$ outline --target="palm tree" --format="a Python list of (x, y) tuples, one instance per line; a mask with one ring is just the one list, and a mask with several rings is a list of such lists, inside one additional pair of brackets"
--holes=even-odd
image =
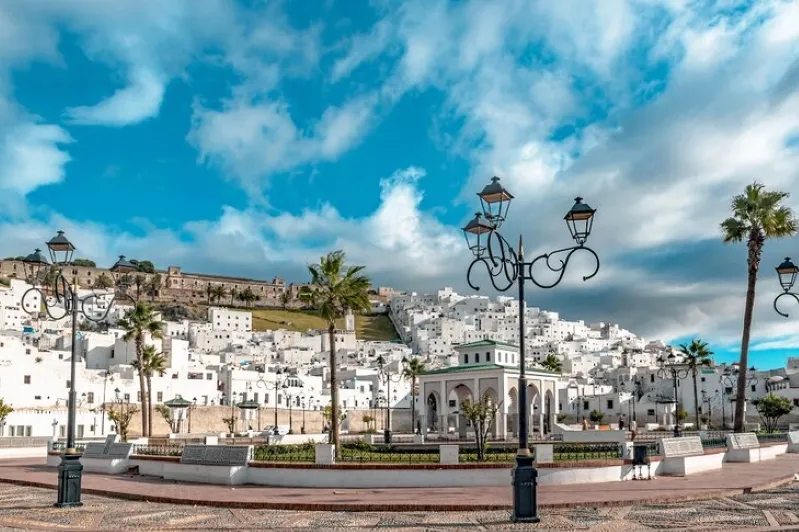
[(136, 288), (136, 302), (140, 299), (141, 292), (143, 288), (146, 288), (147, 284), (147, 280), (146, 275), (138, 274), (134, 277), (133, 282)]
[(713, 352), (709, 349), (708, 344), (700, 339), (692, 339), (691, 344), (681, 344), (678, 346), (679, 352), (683, 354), (686, 362), (689, 366), (693, 379), (693, 386), (695, 406), (695, 419), (697, 428), (699, 428), (700, 422), (698, 396), (697, 376), (701, 367), (708, 367), (712, 366), (712, 357)]
[(560, 373), (562, 372), (562, 364), (559, 358), (555, 354), (550, 352), (545, 359), (541, 364), (543, 368), (549, 371)]
[[(125, 331), (123, 338), (126, 342), (134, 341), (136, 349), (136, 361), (140, 367), (144, 367), (143, 361), (145, 345), (145, 335), (149, 334), (152, 339), (162, 339), (164, 323), (157, 319), (157, 315), (151, 307), (145, 303), (137, 302), (135, 308), (127, 312), (126, 316), (118, 321), (118, 327)], [(150, 435), (147, 431), (149, 427), (148, 418), (149, 413), (145, 404), (146, 389), (145, 384), (145, 376), (143, 372), (139, 372), (140, 392), (142, 399), (142, 436)]]
[(777, 191), (767, 191), (762, 184), (755, 183), (746, 186), (744, 193), (733, 197), (731, 205), (732, 215), (720, 224), (724, 243), (738, 243), (746, 240), (748, 252), (747, 256), (748, 276), (739, 367), (737, 386), (737, 397), (741, 399), (736, 401), (734, 431), (742, 432), (744, 428), (744, 414), (747, 379), (748, 355), (757, 276), (763, 248), (767, 239), (781, 238), (793, 235), (797, 232), (797, 224), (792, 209), (781, 203), (789, 197), (788, 193)]
[(14, 408), (4, 402), (4, 399), (0, 398), (0, 428), (4, 425), (7, 418), (14, 410)]
[(155, 346), (148, 345), (143, 348), (141, 362), (135, 360), (132, 365), (140, 375), (143, 374), (146, 382), (147, 391), (146, 396), (146, 404), (144, 394), (142, 397), (142, 411), (147, 410), (148, 414), (148, 434), (152, 435), (153, 410), (152, 397), (152, 378), (155, 373), (162, 377), (165, 373), (167, 368), (167, 362), (162, 353), (156, 351)]
[(368, 291), (370, 284), (369, 279), (361, 273), (365, 266), (345, 266), (346, 257), (343, 251), (334, 251), (320, 258), (319, 264), (308, 265), (311, 276), (311, 286), (303, 287), (299, 297), (314, 309), (327, 324), (330, 350), (329, 362), (330, 366), (331, 419), (331, 441), (335, 447), (336, 458), (340, 458), (339, 433), (340, 414), (339, 413), (336, 353), (335, 342), (336, 319), (343, 317), (347, 310), (358, 312), (370, 310)]
[(212, 301), (214, 293), (214, 287), (212, 287), (210, 283), (209, 283), (206, 288), (206, 292), (207, 300), (208, 304), (210, 305)]
[(238, 294), (238, 292), (234, 285), (234, 287), (233, 288), (232, 286), (229, 292), (231, 302), (231, 306), (233, 306), (234, 302), (234, 300)]
[(402, 373), (402, 377), (411, 381), (412, 403), (411, 407), (412, 419), (412, 431), (415, 432), (416, 428), (416, 417), (415, 413), (416, 397), (416, 383), (419, 376), (425, 372), (425, 363), (418, 358), (414, 357), (409, 360)]
[(151, 299), (151, 302), (153, 302), (158, 293), (161, 288), (162, 279), (160, 274), (156, 273), (149, 281), (147, 285), (147, 292)]
[(114, 286), (114, 282), (109, 276), (103, 273), (96, 278), (93, 287), (103, 290), (110, 288)]

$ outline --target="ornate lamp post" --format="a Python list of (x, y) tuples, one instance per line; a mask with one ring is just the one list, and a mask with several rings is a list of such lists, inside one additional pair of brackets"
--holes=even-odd
[(288, 388), (287, 380), (289, 376), (288, 371), (284, 372), (283, 369), (278, 367), (276, 371), (276, 376), (274, 382), (269, 382), (264, 379), (264, 373), (260, 374), (259, 378), (256, 382), (256, 386), (263, 389), (275, 391), (274, 412), (274, 423), (273, 432), (276, 436), (278, 433), (278, 392), (279, 390)]
[[(721, 381), (724, 387), (729, 388), (733, 388), (737, 383), (738, 375), (740, 374), (740, 370), (737, 365), (733, 365), (731, 370), (730, 366), (725, 368), (722, 374)], [(753, 366), (748, 369), (747, 376), (747, 386), (757, 385), (758, 379), (755, 373), (758, 370)], [(733, 426), (735, 425), (734, 410), (732, 407), (732, 402), (738, 400), (737, 396), (733, 395), (731, 398), (728, 393), (727, 396), (731, 404), (731, 412), (733, 415)], [(723, 403), (724, 388), (722, 390), (722, 401)], [(744, 401), (746, 401), (746, 397), (744, 397)]]
[[(284, 396), (288, 404), (289, 410), (289, 434), (293, 434), (293, 423), (292, 414), (293, 406), (292, 401), (298, 397), (298, 393), (289, 391), (290, 387), (286, 384), (283, 385), (284, 392)], [(304, 386), (300, 383), (299, 387), (301, 388)], [(303, 429), (304, 427), (304, 419), (303, 421)], [(304, 417), (304, 411), (303, 414)]]
[[(46, 242), (52, 266), (38, 248), (23, 260), (27, 282), (33, 286), (22, 295), (21, 306), (27, 313), (39, 317), (42, 307), (50, 319), (58, 321), (68, 316), (71, 316), (71, 343), (70, 382), (66, 450), (61, 456), (61, 462), (58, 468), (58, 493), (56, 507), (82, 506), (81, 493), (82, 467), (79, 454), (75, 447), (76, 407), (76, 365), (78, 356), (77, 341), (79, 317), (98, 323), (105, 320), (118, 297), (127, 298), (128, 279), (125, 275), (118, 281), (113, 297), (104, 314), (98, 318), (92, 316), (86, 309), (86, 304), (103, 294), (92, 293), (81, 298), (78, 294), (77, 279), (68, 280), (64, 273), (64, 267), (70, 264), (76, 247), (67, 239), (63, 231), (58, 231), (56, 236)], [(26, 305), (26, 298), (38, 293), (42, 305)]]
[[(386, 363), (382, 355), (379, 355), (377, 359), (378, 373), (379, 378), (386, 382), (386, 426), (384, 430), (384, 443), (388, 445), (392, 443), (391, 416), (391, 387), (392, 383), (397, 383), (401, 381), (403, 377), (403, 372), (392, 372), (390, 368)], [(407, 358), (403, 356), (402, 361), (403, 369), (408, 363)]]
[(677, 363), (675, 354), (671, 353), (666, 357), (659, 357), (657, 361), (659, 366), (657, 374), (659, 378), (663, 379), (672, 378), (675, 406), (675, 421), (673, 433), (674, 437), (680, 437), (679, 419), (680, 415), (680, 406), (678, 396), (678, 379), (682, 380), (686, 378), (690, 375), (691, 367), (687, 364), (681, 363)]
[[(540, 255), (529, 261), (525, 261), (521, 234), (516, 249), (498, 232), (505, 220), (510, 204), (514, 196), (502, 186), (498, 177), (493, 177), (490, 183), (478, 194), (482, 209), (463, 229), (469, 248), (475, 256), (467, 271), (467, 281), (472, 290), (480, 290), (471, 280), (474, 268), (479, 264), (485, 267), (495, 290), (504, 292), (517, 284), (519, 308), (519, 346), (520, 364), (518, 390), (519, 411), (518, 422), (519, 445), (513, 479), (514, 503), (512, 519), (517, 522), (540, 522), (537, 510), (537, 474), (529, 448), (528, 414), (524, 335), (525, 328), (524, 321), (525, 281), (530, 281), (540, 288), (548, 289), (557, 286), (562, 280), (571, 257), (578, 251), (585, 251), (595, 259), (596, 266), (593, 272), (583, 277), (584, 281), (596, 276), (599, 269), (599, 259), (596, 253), (585, 245), (592, 229), (595, 210), (583, 202), (582, 197), (575, 198), (575, 203), (564, 219), (576, 245)], [(557, 275), (554, 281), (547, 283), (538, 281), (533, 270), (538, 265), (542, 265)]]
[(780, 299), (785, 296), (790, 296), (799, 303), (799, 295), (791, 291), (799, 273), (799, 267), (792, 263), (790, 257), (786, 257), (783, 263), (780, 264), (776, 269), (783, 292), (776, 297), (773, 304), (775, 311), (782, 316), (787, 318), (789, 315), (779, 310), (777, 304)]

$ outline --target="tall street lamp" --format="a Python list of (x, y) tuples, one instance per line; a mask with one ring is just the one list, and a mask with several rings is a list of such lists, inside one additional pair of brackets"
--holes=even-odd
[(256, 382), (256, 386), (263, 389), (275, 391), (274, 410), (274, 423), (273, 432), (276, 436), (278, 433), (278, 391), (282, 389), (284, 390), (288, 388), (287, 382), (289, 375), (288, 371), (284, 371), (283, 369), (278, 367), (276, 371), (275, 381), (271, 382), (264, 379), (265, 373), (261, 373), (258, 380)]
[[(470, 287), (476, 291), (480, 289), (472, 281), (472, 272), (478, 264), (485, 266), (494, 289), (504, 292), (517, 284), (519, 311), (519, 347), (520, 363), (518, 387), (519, 412), (518, 421), (519, 445), (513, 477), (514, 505), (512, 517), (513, 521), (535, 523), (540, 521), (537, 511), (537, 471), (533, 465), (533, 458), (529, 450), (527, 388), (525, 362), (525, 336), (524, 287), (527, 280), (541, 288), (548, 289), (557, 286), (563, 278), (570, 260), (575, 252), (584, 251), (594, 258), (596, 265), (593, 272), (583, 278), (584, 282), (595, 276), (599, 269), (599, 259), (596, 253), (585, 245), (592, 229), (595, 211), (577, 197), (574, 205), (563, 218), (576, 245), (539, 255), (529, 262), (525, 261), (522, 239), (519, 235), (517, 250), (498, 232), (506, 218), (510, 204), (514, 196), (502, 186), (498, 177), (493, 177), (478, 195), (482, 209), (463, 229), (469, 248), (475, 256), (467, 271), (467, 280)], [(538, 281), (533, 270), (537, 265), (546, 267), (550, 272), (557, 274), (554, 281), (547, 283)]]
[(682, 380), (688, 377), (691, 372), (691, 368), (689, 364), (681, 363), (677, 362), (673, 352), (666, 357), (658, 357), (657, 361), (659, 366), (657, 376), (662, 379), (671, 378), (674, 392), (675, 412), (675, 420), (673, 433), (674, 437), (680, 437), (679, 419), (680, 415), (680, 405), (678, 397), (678, 379)]
[[(289, 434), (293, 434), (293, 421), (292, 417), (293, 405), (292, 401), (299, 396), (298, 392), (294, 392), (290, 391), (290, 387), (286, 384), (283, 386), (284, 390), (284, 396), (287, 402), (289, 409)], [(299, 387), (301, 388), (304, 386), (300, 382)], [(303, 429), (304, 427), (304, 420), (303, 422)]]
[[(721, 380), (725, 388), (732, 388), (737, 384), (737, 380), (740, 373), (740, 369), (737, 365), (733, 365), (731, 370), (729, 366), (724, 369)], [(758, 379), (755, 373), (758, 370), (753, 366), (748, 369), (746, 381), (748, 387), (757, 384)], [(732, 423), (734, 427), (735, 424), (734, 413), (735, 411), (731, 403), (738, 400), (737, 395), (730, 396), (728, 393), (727, 396), (731, 405)], [(746, 397), (744, 397), (744, 401), (746, 401)], [(745, 416), (744, 418), (744, 425), (745, 423)]]
[[(392, 372), (390, 366), (386, 364), (382, 354), (377, 357), (378, 375), (382, 380), (385, 380), (387, 393), (386, 398), (386, 425), (384, 429), (384, 443), (388, 445), (392, 443), (391, 416), (391, 387), (392, 383), (397, 383), (401, 381), (403, 377), (403, 372)], [(403, 356), (402, 361), (403, 369), (407, 366), (408, 362), (407, 358)]]
[[(86, 305), (102, 295), (93, 292), (82, 297), (78, 295), (77, 279), (68, 280), (64, 273), (64, 268), (71, 264), (75, 246), (68, 240), (63, 231), (58, 231), (56, 235), (46, 243), (52, 264), (46, 259), (39, 248), (23, 259), (23, 264), (27, 282), (33, 286), (22, 295), (21, 306), (26, 312), (39, 318), (42, 308), (50, 319), (58, 321), (68, 316), (71, 316), (71, 340), (70, 385), (68, 404), (67, 444), (58, 467), (58, 491), (56, 507), (66, 507), (81, 506), (81, 493), (82, 467), (79, 454), (75, 447), (76, 409), (76, 367), (78, 355), (77, 341), (79, 317), (97, 323), (103, 322), (110, 312), (117, 298), (129, 298), (126, 291), (130, 286), (130, 280), (126, 275), (118, 278), (112, 299), (102, 316), (94, 318), (86, 309)], [(41, 306), (34, 303), (29, 311), (26, 299), (35, 294), (39, 295)]]
[(783, 263), (776, 267), (777, 272), (780, 284), (783, 290), (783, 292), (777, 295), (773, 303), (774, 309), (780, 315), (787, 318), (789, 315), (779, 310), (777, 304), (780, 299), (785, 296), (790, 296), (799, 303), (799, 295), (791, 291), (799, 273), (799, 267), (792, 263), (790, 257), (786, 257)]

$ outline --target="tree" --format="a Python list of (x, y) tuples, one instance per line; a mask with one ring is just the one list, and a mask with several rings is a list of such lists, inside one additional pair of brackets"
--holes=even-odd
[(206, 288), (206, 293), (208, 304), (210, 305), (212, 301), (214, 293), (214, 287), (209, 284)]
[(403, 378), (411, 381), (411, 387), (412, 403), (411, 407), (412, 421), (412, 432), (415, 433), (416, 427), (416, 407), (416, 385), (418, 377), (425, 372), (425, 365), (423, 361), (415, 357), (414, 357), (409, 360), (407, 364), (403, 369), (402, 374)]
[[(153, 308), (145, 303), (137, 302), (135, 307), (127, 312), (124, 318), (120, 319), (117, 326), (125, 332), (123, 339), (127, 342), (133, 341), (136, 349), (136, 362), (143, 368), (145, 334), (149, 334), (152, 339), (162, 339), (164, 324), (159, 320)], [(142, 399), (142, 436), (148, 436), (148, 416), (149, 412), (146, 407), (145, 400), (146, 389), (145, 384), (145, 373), (139, 371), (140, 392)]]
[(166, 406), (162, 404), (155, 405), (155, 411), (157, 411), (162, 417), (169, 426), (171, 433), (178, 433), (178, 420), (174, 419), (172, 415), (172, 410)]
[(487, 444), (487, 438), (497, 414), (499, 408), (499, 404), (495, 404), (486, 393), (480, 401), (473, 402), (469, 399), (465, 399), (461, 404), (461, 412), (466, 418), (470, 420), (475, 436), (477, 451), (477, 460), (482, 462), (485, 458), (485, 451)]
[(764, 424), (765, 432), (776, 432), (779, 419), (791, 413), (793, 408), (791, 401), (787, 398), (770, 393), (759, 399), (752, 400)]
[(281, 305), (284, 310), (287, 309), (289, 304), (291, 300), (291, 296), (290, 292), (287, 290), (280, 294), (280, 301)]
[(0, 425), (4, 424), (7, 418), (14, 410), (14, 408), (4, 402), (4, 399), (0, 398)]
[(148, 284), (146, 276), (141, 274), (136, 274), (133, 279), (133, 283), (136, 289), (136, 301), (138, 302), (140, 298), (142, 291), (146, 288)]
[(155, 347), (151, 345), (146, 345), (143, 350), (141, 359), (133, 362), (132, 365), (141, 375), (143, 372), (146, 383), (147, 391), (146, 395), (142, 394), (142, 408), (147, 410), (148, 414), (148, 434), (152, 435), (153, 412), (152, 395), (152, 378), (155, 373), (162, 377), (165, 373), (167, 368), (167, 362), (162, 353), (156, 351)]
[(148, 273), (152, 274), (156, 272), (153, 263), (148, 260), (138, 260), (136, 261), (129, 261), (135, 264), (137, 272)]
[(697, 376), (701, 367), (708, 367), (712, 366), (712, 356), (713, 352), (709, 349), (708, 344), (700, 339), (692, 339), (691, 344), (680, 344), (678, 348), (680, 352), (684, 355), (685, 361), (689, 366), (693, 379), (693, 385), (696, 427), (700, 427), (700, 419), (698, 393)]
[(335, 447), (336, 458), (340, 457), (339, 435), (337, 367), (335, 341), (336, 319), (344, 316), (347, 310), (354, 312), (370, 311), (371, 307), (368, 294), (370, 280), (363, 274), (364, 266), (346, 266), (346, 259), (344, 251), (336, 251), (321, 257), (319, 264), (308, 265), (312, 286), (305, 286), (300, 293), (300, 298), (314, 308), (316, 312), (328, 325), (331, 403), (332, 407), (331, 426), (331, 441)]
[(232, 417), (223, 418), (222, 420), (223, 422), (227, 427), (231, 435), (235, 434), (235, 429), (236, 421), (237, 421), (235, 417), (231, 416)]
[(362, 416), (362, 420), (366, 427), (366, 432), (371, 433), (375, 431), (374, 427), (372, 425), (375, 421), (375, 417), (369, 414), (365, 414)]
[(594, 409), (589, 413), (589, 418), (593, 423), (597, 424), (601, 424), (605, 416), (605, 414), (596, 409)]
[(127, 405), (125, 407), (119, 406), (111, 406), (108, 408), (107, 415), (110, 420), (116, 424), (117, 432), (120, 436), (122, 441), (126, 442), (128, 438), (129, 428), (130, 422), (134, 416), (139, 411), (138, 407)]
[(152, 277), (147, 284), (147, 292), (150, 297), (152, 303), (158, 294), (161, 288), (162, 280), (161, 274), (156, 273)]
[(234, 300), (238, 294), (238, 291), (235, 286), (230, 289), (229, 293), (231, 304), (232, 307), (234, 304)]
[[(745, 240), (747, 245), (747, 268), (748, 274), (743, 323), (741, 349), (737, 387), (737, 397), (742, 398), (746, 395), (748, 354), (757, 276), (763, 250), (766, 240), (786, 237), (796, 234), (797, 225), (793, 211), (783, 203), (789, 196), (787, 192), (765, 190), (764, 184), (755, 183), (746, 186), (744, 193), (733, 197), (731, 206), (732, 216), (720, 223), (724, 243), (739, 243)], [(744, 415), (745, 401), (736, 401), (734, 432), (744, 431)]]
[(213, 288), (213, 292), (212, 297), (218, 304), (223, 298), (227, 297), (227, 292), (223, 285), (219, 285), (214, 287)]
[(80, 259), (73, 259), (72, 264), (73, 266), (84, 267), (96, 268), (96, 264), (94, 261), (87, 259), (82, 259), (78, 258)]
[(559, 358), (553, 353), (549, 353), (545, 359), (540, 365), (546, 370), (558, 373), (562, 373), (562, 364)]
[(110, 288), (114, 286), (114, 281), (109, 276), (103, 273), (95, 279), (93, 287), (99, 289), (104, 290)]

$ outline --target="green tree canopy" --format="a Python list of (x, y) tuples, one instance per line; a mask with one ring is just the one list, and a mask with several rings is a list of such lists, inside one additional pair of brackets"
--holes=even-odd
[(792, 412), (793, 406), (789, 399), (781, 396), (775, 395), (771, 393), (761, 398), (753, 400), (753, 403), (764, 424), (764, 428), (766, 432), (772, 432), (776, 431), (779, 420)]

